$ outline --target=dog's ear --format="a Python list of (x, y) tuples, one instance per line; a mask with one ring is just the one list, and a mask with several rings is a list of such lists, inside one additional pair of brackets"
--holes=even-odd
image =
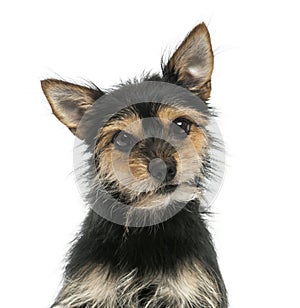
[(47, 79), (40, 82), (44, 93), (50, 105), (55, 116), (64, 124), (78, 137), (82, 139), (83, 137), (81, 133), (77, 131), (78, 125), (82, 117), (86, 110), (90, 108), (96, 100), (104, 94), (102, 91), (95, 87), (91, 88), (59, 80), (53, 79)]
[(209, 99), (211, 90), (211, 77), (213, 69), (213, 64), (214, 60), (210, 37), (208, 30), (205, 24), (201, 23), (194, 28), (187, 36), (165, 66), (163, 66), (163, 79), (170, 82), (183, 86), (193, 92), (205, 101)]

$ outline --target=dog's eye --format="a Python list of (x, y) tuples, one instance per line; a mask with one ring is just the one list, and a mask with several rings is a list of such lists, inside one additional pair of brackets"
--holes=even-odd
[(112, 141), (116, 147), (117, 148), (122, 151), (126, 151), (130, 149), (135, 143), (136, 141), (134, 137), (130, 134), (124, 131), (118, 131), (113, 137)]
[(177, 125), (176, 126), (174, 130), (174, 133), (178, 136), (183, 138), (190, 133), (191, 125), (192, 125), (191, 121), (185, 118), (178, 118), (173, 121), (173, 123)]

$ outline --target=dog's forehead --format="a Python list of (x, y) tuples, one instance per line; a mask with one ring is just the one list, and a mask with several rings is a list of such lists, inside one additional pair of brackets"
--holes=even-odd
[(142, 117), (148, 117), (155, 116), (158, 110), (160, 105), (166, 105), (171, 109), (176, 107), (183, 110), (184, 108), (193, 109), (199, 112), (204, 113), (208, 111), (207, 105), (198, 97), (183, 87), (165, 82), (144, 81), (142, 83), (126, 85), (110, 93), (99, 98), (95, 104), (95, 108), (102, 112), (103, 115), (107, 114), (112, 115), (117, 114), (119, 111), (128, 109), (131, 112), (130, 106), (134, 106), (138, 113)]
[(93, 143), (100, 130), (113, 120), (117, 120), (118, 123), (132, 122), (132, 117), (141, 119), (155, 117), (166, 120), (171, 121), (181, 116), (190, 116), (192, 121), (196, 123), (202, 120), (200, 114), (205, 115), (209, 114), (207, 106), (201, 99), (183, 87), (165, 82), (145, 81), (141, 83), (126, 85), (99, 98), (90, 109), (89, 112), (85, 113), (78, 127), (86, 132), (88, 143)]
[(140, 123), (146, 122), (155, 124), (155, 123), (160, 121), (165, 124), (169, 124), (176, 119), (181, 118), (186, 118), (193, 122), (197, 124), (203, 124), (207, 118), (207, 114), (186, 106), (182, 106), (171, 104), (166, 104), (151, 102), (144, 102), (142, 103), (135, 104), (121, 110), (115, 114), (109, 119), (109, 123), (114, 123), (118, 122), (120, 126), (125, 127), (123, 126), (129, 125), (136, 121)]

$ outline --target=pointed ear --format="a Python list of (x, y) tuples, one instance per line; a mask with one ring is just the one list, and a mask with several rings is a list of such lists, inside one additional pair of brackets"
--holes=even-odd
[(77, 127), (83, 115), (92, 105), (98, 98), (104, 94), (102, 91), (95, 87), (91, 88), (86, 87), (55, 79), (49, 79), (41, 81), (42, 89), (50, 105), (55, 116), (64, 124), (78, 137), (82, 139), (84, 137), (77, 131)]
[(197, 95), (203, 100), (205, 101), (209, 99), (211, 90), (211, 77), (213, 69), (213, 64), (214, 60), (210, 37), (208, 30), (205, 24), (201, 23), (192, 30), (187, 36), (165, 66), (163, 68), (163, 79), (169, 82), (184, 86)]

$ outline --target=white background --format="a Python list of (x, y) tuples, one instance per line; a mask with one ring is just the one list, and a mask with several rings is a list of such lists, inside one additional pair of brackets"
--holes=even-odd
[(227, 147), (227, 166), (225, 182), (213, 208), (216, 213), (211, 222), (221, 267), (228, 289), (231, 308), (276, 307), (300, 307), (299, 292), (299, 239), (300, 199), (299, 94), (300, 49), (299, 44), (299, 10), (296, 1), (143, 1), (27, 1), (2, 1), (0, 10), (1, 141), (1, 221), (0, 226), (1, 246), (1, 307), (48, 308), (55, 296), (61, 279), (64, 255), (85, 213), (72, 173), (73, 136), (52, 114), (40, 88), (39, 79), (59, 76), (79, 82), (90, 80), (104, 88), (140, 74), (144, 70), (159, 71), (161, 53), (172, 50), (197, 23), (203, 20), (208, 24), (216, 57), (211, 103), (220, 111), (219, 122)]

